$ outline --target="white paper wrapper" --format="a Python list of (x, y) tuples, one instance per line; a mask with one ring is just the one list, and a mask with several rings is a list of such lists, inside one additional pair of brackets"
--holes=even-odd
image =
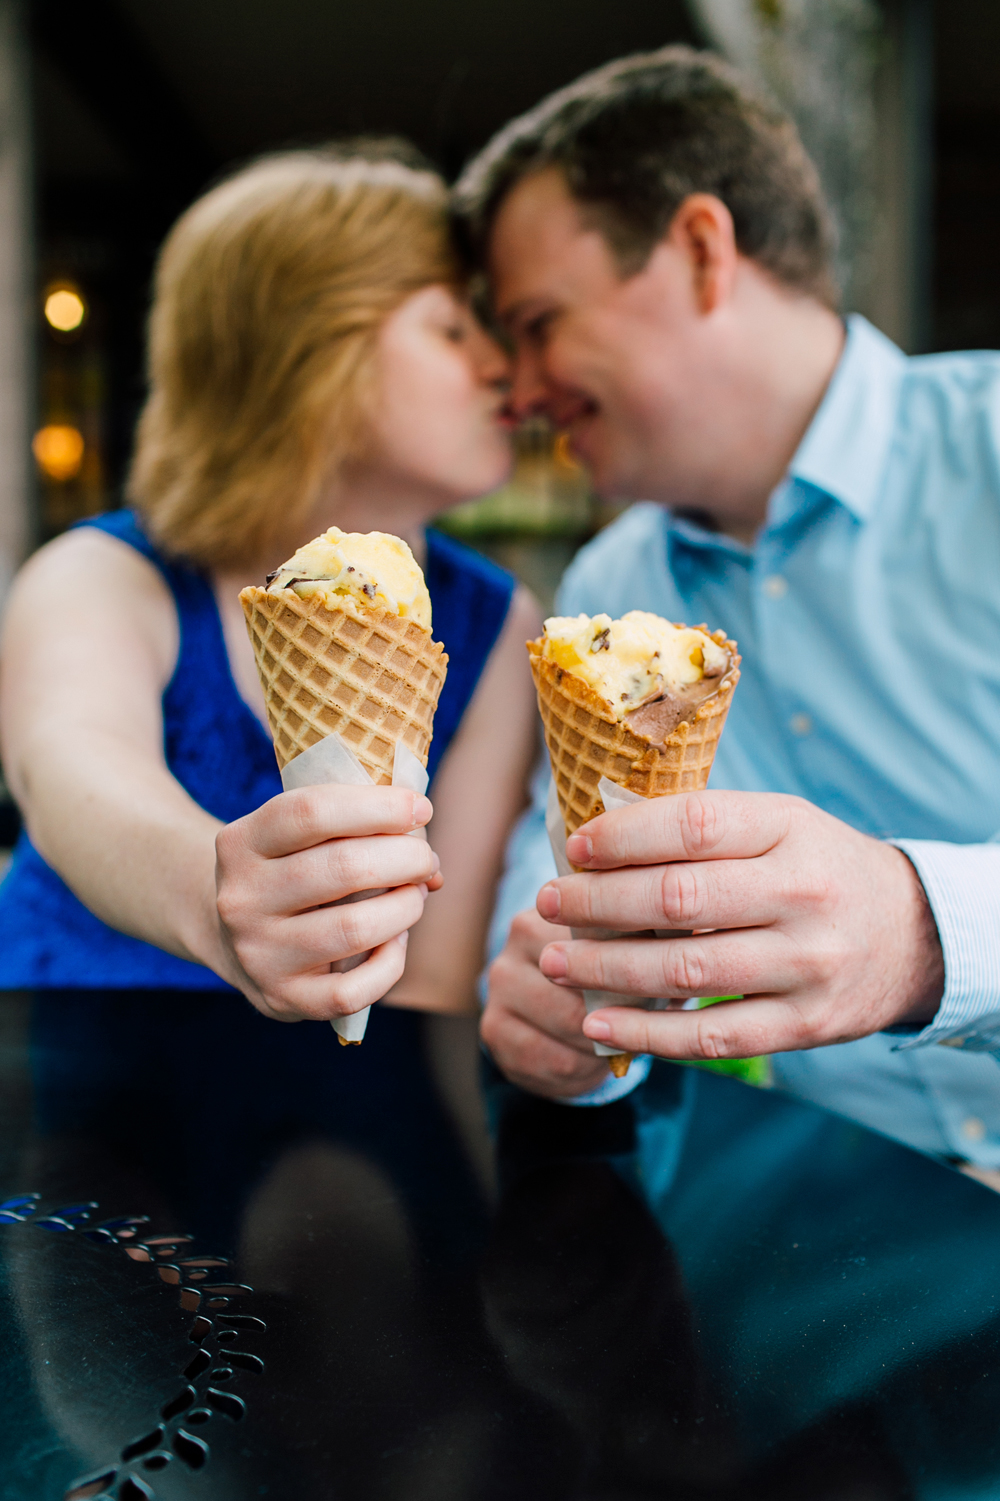
[[(566, 832), (554, 781), (550, 781), (546, 814), (546, 826), (559, 876), (574, 874), (573, 869), (566, 856)], [(639, 997), (598, 990), (585, 990), (583, 994), (587, 1013), (610, 1006), (626, 1006), (647, 1010), (665, 1010), (669, 1004), (667, 999)], [(659, 938), (672, 938), (689, 935), (679, 930), (649, 930), (645, 933), (590, 928), (585, 930), (570, 929), (574, 938), (600, 940), (625, 937), (640, 938), (647, 936)], [(598, 787), (606, 812), (645, 800), (639, 794), (621, 787), (602, 776)], [(621, 1049), (595, 1041), (593, 1047), (596, 1056), (607, 1057), (620, 1055)]]
[[(280, 773), (285, 791), (319, 785), (373, 785), (373, 780), (350, 748), (335, 734), (325, 738), (289, 762)], [(428, 774), (416, 756), (403, 743), (397, 743), (394, 754), (392, 783), (423, 795), (428, 787)], [(334, 1020), (330, 1023), (344, 1043), (360, 1043), (365, 1035), (370, 1007), (366, 1007), (360, 1011)], [(369, 955), (361, 954), (333, 963), (331, 967), (334, 972), (345, 972), (362, 964)], [(382, 895), (387, 887), (352, 894), (342, 899), (343, 904)], [(421, 829), (412, 831), (416, 837), (427, 837)]]

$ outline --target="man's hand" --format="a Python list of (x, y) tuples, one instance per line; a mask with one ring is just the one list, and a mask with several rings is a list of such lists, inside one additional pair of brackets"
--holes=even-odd
[[(330, 1019), (358, 1011), (385, 995), (403, 974), (407, 931), (421, 916), (427, 891), (441, 885), (437, 857), (423, 838), (404, 837), (429, 822), (433, 807), (427, 798), (401, 788), (320, 786), (280, 794), (251, 814), (223, 828), (217, 836), (217, 904), (224, 949), (230, 960), (226, 976), (265, 1014), (281, 1020)], [(344, 973), (331, 973), (331, 964), (366, 953), (365, 961)], [(353, 894), (381, 888), (384, 894), (335, 906)]]
[(512, 923), (507, 943), (489, 971), (489, 994), (481, 1025), (482, 1038), (501, 1071), (520, 1087), (554, 1098), (575, 1096), (595, 1088), (607, 1074), (607, 1060), (595, 1057), (592, 1044), (583, 1034), (584, 1002), (580, 992), (550, 982), (539, 971), (537, 958), (552, 938), (569, 934), (541, 919), (534, 910), (519, 912)]
[(561, 941), (548, 945), (540, 956), (540, 971), (557, 985), (678, 999), (739, 993), (746, 998), (695, 1011), (646, 1012), (624, 1007), (593, 1012), (582, 1025), (587, 1036), (629, 1052), (686, 1060), (744, 1057), (850, 1041), (901, 1023), (924, 1024), (934, 1016), (944, 987), (944, 965), (936, 926), (916, 872), (902, 852), (852, 829), (801, 799), (778, 795), (708, 792), (665, 797), (601, 815), (567, 841), (567, 857), (584, 871), (543, 886), (536, 901), (540, 915), (573, 928), (715, 930), (668, 940)]

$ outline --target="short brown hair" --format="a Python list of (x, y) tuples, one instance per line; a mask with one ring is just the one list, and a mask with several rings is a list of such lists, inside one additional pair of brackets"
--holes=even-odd
[(442, 180), (391, 144), (367, 141), (265, 157), (213, 188), (183, 215), (169, 235), (158, 262), (149, 338), (150, 393), (140, 421), (128, 490), (158, 544), (203, 566), (239, 566), (268, 556), (279, 562), (308, 518), (320, 486), (340, 462), (362, 449), (374, 351), (379, 325), (407, 296), (429, 284), (458, 282), (461, 273), (448, 233), (447, 194)]
[(621, 59), (583, 76), (504, 128), (466, 169), (455, 189), (453, 210), (472, 262), (482, 264), (492, 223), (505, 196), (521, 179), (552, 166), (561, 171), (575, 200), (604, 234), (624, 275), (643, 268), (684, 198), (699, 191), (716, 195), (732, 213), (738, 249), (786, 285), (836, 308), (839, 299), (832, 268), (833, 232), (817, 174), (791, 121), (775, 105), (753, 93), (737, 73), (711, 54), (673, 46)]

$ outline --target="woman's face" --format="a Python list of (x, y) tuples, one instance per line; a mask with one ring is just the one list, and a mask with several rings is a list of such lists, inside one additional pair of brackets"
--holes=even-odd
[(370, 480), (429, 498), (439, 497), (437, 509), (486, 493), (505, 481), (511, 467), (510, 421), (504, 408), (509, 362), (501, 349), (490, 339), (464, 302), (445, 286), (432, 285), (412, 294), (383, 324), (378, 338), (376, 391), (372, 423), (373, 441), (366, 463)]

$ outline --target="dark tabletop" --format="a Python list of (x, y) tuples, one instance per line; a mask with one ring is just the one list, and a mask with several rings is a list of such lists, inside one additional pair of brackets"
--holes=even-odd
[(924, 1501), (1000, 1499), (1000, 1196), (940, 1165), (826, 1113), (709, 1073), (659, 1063), (631, 1100), (589, 1112), (534, 1100), (491, 1076), (484, 1081), (497, 1146), (495, 1179), (476, 1151), (440, 1038), (421, 1017), (377, 1007), (363, 1048), (341, 1048), (327, 1025), (268, 1023), (233, 996), (65, 992), (0, 998), (0, 1497), (8, 1501), (95, 1497), (311, 1501)]

